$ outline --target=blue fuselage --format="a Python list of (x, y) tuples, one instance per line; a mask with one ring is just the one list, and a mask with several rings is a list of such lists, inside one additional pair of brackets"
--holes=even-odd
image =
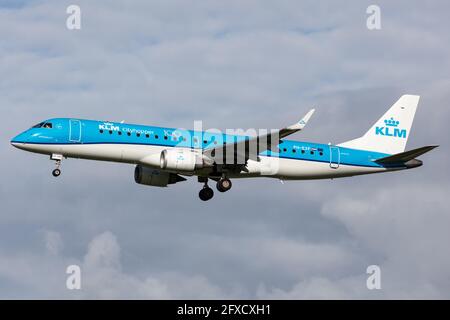
[[(246, 139), (244, 135), (231, 135), (208, 132), (197, 132), (189, 130), (109, 122), (75, 119), (57, 118), (45, 121), (25, 131), (12, 139), (11, 143), (17, 146), (21, 144), (30, 145), (36, 144), (41, 145), (100, 145), (105, 144), (134, 145), (205, 149), (226, 143), (231, 143)], [(325, 144), (288, 140), (282, 140), (278, 147), (278, 152), (269, 150), (262, 152), (261, 156), (317, 162), (332, 163), (339, 165), (370, 167), (383, 167), (373, 160), (386, 156), (386, 154), (375, 152), (351, 149)]]

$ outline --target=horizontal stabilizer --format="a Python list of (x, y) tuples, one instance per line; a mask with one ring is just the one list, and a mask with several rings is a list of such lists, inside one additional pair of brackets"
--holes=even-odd
[(399, 153), (379, 159), (374, 162), (376, 162), (380, 164), (388, 164), (401, 163), (405, 163), (416, 158), (417, 157), (425, 153), (430, 151), (435, 148), (439, 146), (436, 145), (434, 146), (427, 146), (411, 150), (405, 152)]

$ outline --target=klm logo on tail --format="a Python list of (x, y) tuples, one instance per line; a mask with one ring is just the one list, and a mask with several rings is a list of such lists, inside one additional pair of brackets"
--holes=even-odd
[(406, 138), (407, 134), (407, 130), (405, 129), (401, 129), (397, 128), (400, 123), (400, 122), (395, 120), (394, 120), (393, 116), (389, 119), (384, 120), (385, 126), (377, 126), (375, 129), (375, 134), (385, 136), (402, 138)]

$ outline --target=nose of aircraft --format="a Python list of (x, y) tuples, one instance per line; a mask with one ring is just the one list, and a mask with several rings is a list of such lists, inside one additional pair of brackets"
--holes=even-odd
[(19, 147), (24, 144), (27, 143), (29, 137), (27, 132), (23, 132), (21, 133), (13, 138), (12, 137), (11, 144), (12, 145), (16, 147)]

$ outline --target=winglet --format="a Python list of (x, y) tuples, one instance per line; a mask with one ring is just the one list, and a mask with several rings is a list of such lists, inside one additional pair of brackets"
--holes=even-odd
[(293, 125), (288, 127), (287, 129), (292, 130), (302, 130), (306, 125), (309, 120), (315, 111), (315, 109), (311, 109), (299, 122)]

